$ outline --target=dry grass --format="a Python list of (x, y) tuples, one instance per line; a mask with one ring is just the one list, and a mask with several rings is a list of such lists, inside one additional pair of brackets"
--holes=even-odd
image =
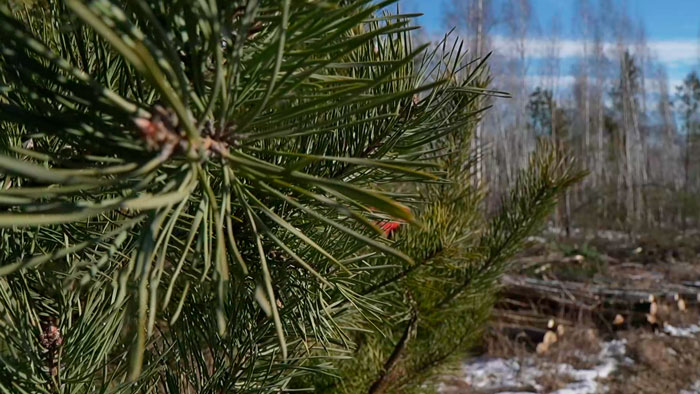
[(565, 387), (569, 383), (573, 382), (573, 379), (568, 375), (564, 374), (560, 374), (554, 373), (548, 371), (536, 379), (537, 384), (538, 384), (542, 387), (541, 391), (547, 393), (559, 390)]
[(523, 336), (509, 337), (496, 330), (490, 330), (484, 339), (487, 354), (492, 357), (507, 359), (514, 359), (524, 363), (526, 359), (534, 359), (544, 373), (536, 379), (537, 383), (542, 386), (544, 392), (551, 392), (562, 388), (573, 381), (569, 374), (552, 371), (551, 365), (568, 364), (577, 369), (593, 368), (596, 364), (595, 356), (601, 351), (601, 342), (596, 330), (592, 328), (579, 328), (567, 327), (563, 335), (559, 336), (557, 342), (552, 345), (546, 353), (538, 355), (534, 352), (535, 345), (529, 337)]
[(650, 333), (642, 330), (633, 330), (620, 335), (628, 341), (628, 354), (635, 362), (630, 365), (622, 366), (606, 383), (609, 389), (609, 393), (625, 394), (640, 393), (656, 394), (661, 393), (676, 393), (680, 390), (689, 387), (700, 378), (700, 341), (697, 337), (693, 338), (675, 337)]
[(516, 338), (511, 338), (496, 329), (490, 329), (485, 334), (483, 339), (486, 351), (489, 356), (507, 359), (521, 359), (529, 355), (532, 351), (535, 345), (526, 337)]
[(600, 339), (596, 330), (592, 328), (580, 328), (578, 329), (569, 329), (563, 337), (556, 343), (551, 352), (545, 354), (552, 362), (569, 364), (578, 369), (591, 368), (594, 366), (590, 356), (598, 354), (601, 350)]

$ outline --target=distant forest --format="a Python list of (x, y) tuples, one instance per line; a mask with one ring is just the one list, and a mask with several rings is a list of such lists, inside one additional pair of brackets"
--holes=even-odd
[[(688, 74), (679, 86), (670, 86), (665, 65), (656, 59), (647, 42), (644, 24), (630, 17), (620, 2), (576, 0), (576, 18), (572, 21), (535, 21), (530, 0), (513, 0), (506, 3), (489, 0), (453, 0), (444, 15), (445, 27), (456, 29), (445, 41), (463, 38), (472, 53), (482, 57), (490, 54), (489, 62), (493, 77), (491, 88), (509, 92), (513, 98), (490, 100), (495, 109), (486, 112), (484, 121), (477, 131), (479, 144), (475, 151), (483, 157), (479, 175), (496, 197), (514, 183), (518, 168), (523, 168), (538, 139), (550, 139), (568, 148), (589, 171), (590, 175), (567, 195), (554, 220), (559, 227), (615, 228), (631, 231), (672, 228), (685, 231), (697, 227), (700, 214), (700, 175), (698, 168), (700, 125), (700, 81), (695, 71)], [(581, 54), (572, 65), (562, 63), (562, 39), (572, 33), (582, 45)], [(532, 62), (532, 38), (537, 42), (538, 62)], [(566, 68), (573, 71), (573, 80), (563, 81), (562, 72)], [(418, 37), (439, 44), (437, 37)], [(490, 207), (497, 207), (498, 199), (491, 198)], [(534, 25), (541, 33), (536, 36), (532, 33)]]

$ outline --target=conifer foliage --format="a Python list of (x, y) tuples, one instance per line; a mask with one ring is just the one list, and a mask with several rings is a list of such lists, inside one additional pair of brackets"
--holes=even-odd
[(394, 1), (348, 0), (124, 0), (47, 0), (31, 5), (0, 2), (0, 387), (5, 392), (193, 392), (276, 392), (293, 388), (353, 392), (417, 391), (473, 342), (494, 298), (496, 280), (523, 239), (544, 219), (561, 191), (581, 177), (556, 149), (544, 144), (496, 215), (486, 217), (480, 203), (483, 193), (472, 181), (471, 131), (485, 107), (483, 97), (503, 95), (489, 90), (485, 59), (467, 60), (459, 44), (429, 50), (411, 43), (411, 15), (381, 13)]

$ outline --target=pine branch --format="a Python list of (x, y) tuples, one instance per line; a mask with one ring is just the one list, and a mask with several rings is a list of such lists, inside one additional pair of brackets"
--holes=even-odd
[(414, 307), (412, 308), (411, 317), (407, 324), (403, 334), (395, 346), (391, 354), (384, 364), (383, 368), (378, 378), (371, 385), (368, 392), (371, 394), (380, 394), (386, 392), (392, 382), (396, 379), (396, 375), (399, 373), (396, 369), (400, 362), (404, 352), (410, 341), (415, 335), (418, 324), (418, 314)]

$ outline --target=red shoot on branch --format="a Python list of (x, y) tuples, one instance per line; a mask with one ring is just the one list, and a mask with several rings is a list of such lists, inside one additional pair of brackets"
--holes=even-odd
[(400, 227), (402, 223), (395, 221), (386, 221), (378, 223), (379, 227), (384, 231), (385, 235), (385, 236), (389, 237), (392, 235), (394, 231)]

